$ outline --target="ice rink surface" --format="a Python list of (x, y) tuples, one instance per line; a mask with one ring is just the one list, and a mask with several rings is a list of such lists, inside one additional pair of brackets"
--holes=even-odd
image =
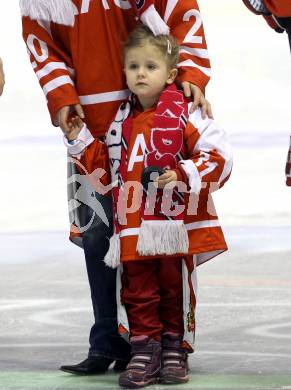
[[(290, 59), (287, 38), (268, 29), (263, 20), (249, 13), (240, 1), (223, 0), (219, 1), (204, 0), (200, 3), (212, 65), (213, 75), (207, 90), (207, 96), (212, 104), (216, 120), (226, 129), (234, 149), (234, 169), (230, 182), (213, 196), (229, 246), (229, 251), (197, 269), (199, 290), (197, 314), (196, 352), (190, 357), (191, 381), (180, 389), (291, 389), (291, 189), (284, 185), (284, 168), (289, 141), (290, 125)], [(50, 126), (44, 98), (30, 67), (21, 38), (18, 6), (16, 2), (6, 2), (0, 14), (0, 35), (8, 38), (1, 42), (1, 56), (4, 60), (6, 75), (6, 89), (0, 100), (1, 233), (0, 242), (0, 389), (60, 390), (64, 389), (116, 389), (117, 377), (112, 371), (100, 377), (81, 378), (58, 372), (60, 364), (77, 362), (85, 358), (88, 348), (88, 333), (93, 319), (82, 251), (67, 241), (66, 166), (66, 155), (59, 130)], [(13, 50), (18, 54), (17, 62)]]
[[(290, 274), (291, 228), (245, 227), (226, 227), (225, 232), (230, 248), (229, 252), (198, 268), (198, 294), (196, 351), (190, 358), (191, 382), (180, 388), (195, 389), (252, 389), (281, 388), (291, 384), (291, 279)], [(88, 345), (87, 339), (92, 319), (88, 286), (80, 249), (66, 242), (66, 234), (61, 232), (26, 233), (1, 236), (2, 251), (0, 285), (0, 389), (117, 389), (117, 375), (112, 372), (99, 377), (82, 378), (58, 372), (60, 364), (77, 362), (85, 357)], [(163, 386), (152, 386), (157, 389)]]

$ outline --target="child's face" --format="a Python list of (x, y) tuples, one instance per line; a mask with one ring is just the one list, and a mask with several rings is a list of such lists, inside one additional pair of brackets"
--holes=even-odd
[(177, 73), (176, 69), (169, 70), (167, 62), (165, 57), (158, 48), (148, 43), (145, 46), (128, 49), (125, 56), (125, 73), (128, 87), (133, 93), (137, 95), (144, 109), (151, 107), (157, 101), (161, 93), (167, 84), (173, 83)]

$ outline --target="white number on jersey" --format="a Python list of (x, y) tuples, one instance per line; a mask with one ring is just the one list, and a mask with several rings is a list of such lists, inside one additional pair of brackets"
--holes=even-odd
[[(89, 11), (90, 1), (92, 0), (82, 0), (81, 11), (80, 10), (81, 15), (83, 13), (87, 13)], [(106, 0), (102, 0), (105, 10), (106, 8), (104, 4), (105, 2), (108, 5)]]
[[(36, 60), (36, 61), (41, 63), (45, 61), (48, 57), (48, 47), (46, 43), (38, 38), (33, 34), (29, 34), (28, 38), (27, 39), (27, 45), (31, 54), (33, 55)], [(39, 54), (34, 44), (35, 41), (37, 41), (39, 45), (41, 53), (42, 54)]]
[(199, 11), (195, 10), (190, 10), (185, 13), (185, 14), (183, 18), (183, 21), (189, 21), (192, 16), (195, 17), (195, 22), (190, 30), (185, 37), (183, 43), (197, 43), (201, 44), (202, 42), (202, 36), (195, 36), (196, 33), (202, 25), (202, 20)]

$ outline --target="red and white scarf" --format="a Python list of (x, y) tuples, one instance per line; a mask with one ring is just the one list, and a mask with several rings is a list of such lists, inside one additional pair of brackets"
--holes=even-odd
[[(78, 15), (78, 9), (72, 0), (20, 0), (19, 3), (21, 11), (21, 16), (28, 16), (34, 20), (39, 20), (56, 23), (64, 25), (73, 26), (74, 24), (75, 15)], [(129, 0), (137, 16), (140, 17), (150, 6), (154, 5), (155, 1), (153, 0)]]
[[(139, 232), (137, 247), (137, 252), (142, 256), (165, 255), (171, 255), (188, 252), (189, 244), (187, 231), (184, 224), (184, 195), (176, 190), (164, 190), (156, 189), (152, 195), (144, 191), (141, 206), (141, 217), (142, 221)], [(184, 158), (184, 131), (188, 118), (188, 104), (184, 97), (182, 92), (177, 90), (176, 85), (168, 86), (161, 94), (157, 106), (151, 131), (150, 144), (144, 156), (144, 167), (155, 166), (167, 169), (176, 169), (180, 160)], [(132, 128), (132, 115), (136, 98), (132, 95), (129, 100), (121, 105), (107, 133), (106, 140), (108, 147), (113, 188), (112, 190), (114, 213), (114, 233), (110, 240), (110, 247), (105, 259), (106, 264), (115, 268), (120, 262), (120, 235), (122, 228), (122, 205), (128, 202), (122, 199), (124, 191), (124, 186), (127, 180), (127, 165), (128, 157), (127, 150), (130, 140)], [(174, 212), (179, 206), (183, 209), (181, 213)], [(170, 211), (165, 213), (165, 208)]]

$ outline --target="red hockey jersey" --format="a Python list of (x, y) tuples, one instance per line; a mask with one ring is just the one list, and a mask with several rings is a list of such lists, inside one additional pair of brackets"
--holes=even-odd
[(290, 17), (291, 15), (291, 2), (287, 0), (264, 0), (264, 3), (269, 11), (274, 15), (280, 17)]
[[(120, 103), (128, 94), (123, 73), (122, 45), (126, 41), (128, 34), (137, 24), (137, 18), (129, 0), (75, 0), (71, 2), (73, 9), (73, 25), (69, 26), (58, 23), (33, 20), (28, 16), (23, 17), (23, 37), (27, 45), (28, 51), (33, 68), (46, 97), (53, 124), (57, 125), (56, 115), (61, 107), (81, 103), (85, 112), (86, 122), (95, 137), (104, 135)], [(169, 27), (171, 32), (181, 45), (180, 68), (180, 81), (189, 81), (204, 90), (210, 76), (210, 65), (201, 18), (197, 4), (195, 0), (155, 0), (155, 7)], [(33, 8), (34, 1), (29, 2), (29, 13), (34, 17)]]
[[(184, 131), (184, 141), (187, 158), (181, 166), (185, 172), (191, 188), (190, 192), (185, 195), (185, 201), (186, 211), (184, 219), (184, 223), (188, 232), (189, 242), (189, 255), (197, 254), (197, 263), (200, 264), (227, 249), (211, 196), (208, 190), (210, 184), (212, 192), (223, 185), (230, 175), (232, 166), (232, 155), (230, 146), (223, 130), (218, 127), (213, 120), (201, 118), (200, 110), (196, 110), (194, 114), (190, 115), (188, 123)], [(127, 182), (140, 183), (144, 164), (144, 154), (150, 149), (151, 139), (151, 130), (153, 126), (155, 107), (134, 116), (130, 141), (127, 147), (128, 163)], [(138, 254), (136, 249), (138, 236), (141, 223), (141, 209), (136, 207), (132, 187), (129, 191), (125, 209), (131, 211), (126, 214), (126, 224), (122, 225), (120, 234), (121, 246), (121, 261), (127, 261), (145, 258)], [(199, 195), (196, 193), (199, 181), (203, 182)]]
[[(189, 118), (187, 125), (184, 131), (184, 142), (187, 157), (181, 166), (189, 180), (190, 193), (185, 193), (185, 205), (187, 211), (184, 218), (184, 223), (188, 232), (189, 244), (189, 255), (197, 254), (197, 265), (208, 260), (227, 249), (227, 248), (210, 193), (221, 187), (229, 177), (232, 169), (232, 151), (224, 131), (210, 118), (202, 119), (200, 110), (196, 110)], [(155, 107), (134, 115), (130, 140), (127, 146), (128, 163), (127, 182), (132, 183), (140, 183), (144, 162), (144, 156), (150, 144), (151, 129), (153, 125)], [(139, 207), (135, 207), (134, 198), (133, 189), (131, 187), (124, 208), (129, 211), (126, 214), (126, 223), (121, 226), (120, 240), (121, 248), (121, 261), (128, 261), (145, 258), (138, 254), (136, 249), (141, 220), (141, 211)], [(82, 165), (87, 165), (87, 161), (91, 161), (90, 173), (100, 166), (99, 155), (103, 148), (103, 144), (98, 140), (94, 140), (88, 129), (84, 127), (82, 131), (83, 135), (78, 137), (79, 145), (73, 152), (73, 147), (67, 143), (69, 153), (78, 157)], [(106, 172), (110, 171), (108, 167), (104, 167)]]

